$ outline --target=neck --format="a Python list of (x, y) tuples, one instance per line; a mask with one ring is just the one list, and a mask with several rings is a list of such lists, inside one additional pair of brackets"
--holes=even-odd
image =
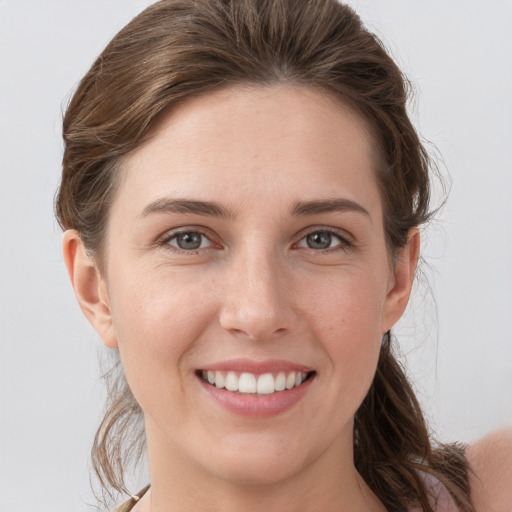
[(346, 512), (384, 512), (385, 509), (354, 468), (353, 463), (352, 433), (339, 439), (314, 461), (276, 481), (267, 481), (254, 478), (245, 481), (235, 475), (231, 478), (221, 478), (186, 457), (159, 436), (162, 434), (148, 425), (148, 453), (152, 484), (151, 491), (145, 498), (144, 512), (261, 512), (293, 512), (297, 511), (321, 512), (342, 510)]

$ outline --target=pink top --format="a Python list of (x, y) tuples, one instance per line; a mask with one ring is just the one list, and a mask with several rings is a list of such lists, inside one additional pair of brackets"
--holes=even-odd
[[(453, 499), (443, 484), (433, 476), (429, 474), (421, 473), (426, 484), (427, 489), (431, 497), (430, 502), (432, 507), (435, 512), (460, 512)], [(414, 508), (409, 512), (423, 512), (422, 508)]]

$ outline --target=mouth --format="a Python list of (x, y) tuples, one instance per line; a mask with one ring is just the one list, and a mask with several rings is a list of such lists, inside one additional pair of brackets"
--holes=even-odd
[(291, 409), (307, 395), (316, 376), (317, 372), (306, 366), (285, 360), (274, 360), (256, 361), (248, 359), (232, 359), (228, 361), (215, 363), (198, 369), (195, 373), (199, 383), (206, 394), (215, 403), (231, 413), (241, 416), (264, 419), (279, 415)]
[(280, 371), (276, 373), (269, 372), (265, 373), (257, 373), (217, 370), (197, 370), (196, 375), (203, 381), (216, 388), (223, 389), (230, 392), (241, 395), (263, 396), (274, 395), (301, 387), (305, 382), (314, 378), (316, 371)]

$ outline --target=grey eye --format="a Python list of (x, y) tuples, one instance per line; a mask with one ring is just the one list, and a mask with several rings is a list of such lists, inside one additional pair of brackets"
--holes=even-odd
[(318, 231), (309, 234), (305, 237), (307, 246), (312, 249), (326, 249), (331, 247), (332, 239), (332, 234), (326, 231)]
[(176, 235), (171, 241), (171, 244), (176, 246), (184, 250), (195, 250), (201, 248), (203, 241), (204, 235), (198, 232), (185, 232)]

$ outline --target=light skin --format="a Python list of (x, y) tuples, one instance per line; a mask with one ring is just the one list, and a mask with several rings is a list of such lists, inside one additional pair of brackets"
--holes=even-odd
[[(64, 256), (82, 310), (108, 347), (119, 351), (128, 382), (145, 415), (152, 489), (139, 505), (140, 510), (156, 512), (182, 511), (382, 511), (386, 510), (353, 468), (353, 417), (370, 386), (376, 368), (382, 337), (402, 315), (410, 294), (419, 248), (418, 230), (411, 229), (406, 246), (392, 260), (384, 232), (382, 205), (376, 178), (379, 163), (375, 143), (361, 117), (338, 100), (313, 89), (284, 85), (227, 89), (186, 101), (160, 119), (151, 139), (122, 162), (121, 182), (112, 205), (100, 271), (84, 250), (78, 234), (73, 229), (64, 234)], [(198, 373), (204, 367), (239, 358), (256, 362), (282, 360), (311, 369), (307, 390), (291, 407), (268, 417), (249, 417), (226, 409), (210, 398)]]
[(467, 456), (472, 470), (469, 477), (471, 492), (475, 507), (478, 512), (512, 512), (512, 427), (507, 427), (487, 435), (470, 446), (467, 452)]

